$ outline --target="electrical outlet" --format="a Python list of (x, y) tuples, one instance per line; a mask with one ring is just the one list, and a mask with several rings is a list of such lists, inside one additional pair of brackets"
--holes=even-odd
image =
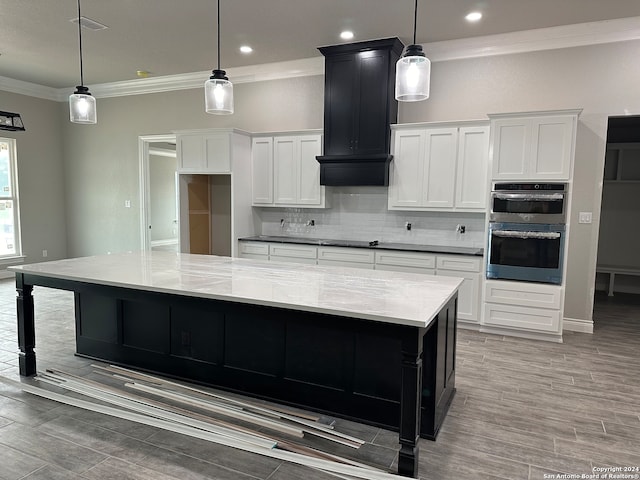
[(48, 256), (48, 252), (45, 248), (43, 251), (42, 249), (42, 256), (43, 258)]
[(131, 201), (129, 200), (125, 200), (125, 206), (126, 208), (130, 208), (131, 206)]
[(582, 224), (591, 224), (592, 222), (592, 212), (579, 212), (579, 217), (578, 222)]

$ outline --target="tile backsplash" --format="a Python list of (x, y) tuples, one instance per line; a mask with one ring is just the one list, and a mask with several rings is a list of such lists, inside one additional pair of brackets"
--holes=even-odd
[[(334, 187), (327, 191), (327, 199), (330, 203), (330, 208), (324, 209), (290, 208), (255, 208), (262, 225), (261, 235), (289, 236), (334, 239), (341, 239), (435, 245), (451, 245), (480, 248), (485, 246), (485, 215), (481, 213), (427, 212), (391, 211), (387, 209), (387, 187)], [(466, 228), (463, 234), (456, 232), (457, 225), (462, 225)], [(411, 230), (407, 230), (406, 223), (411, 223)]]

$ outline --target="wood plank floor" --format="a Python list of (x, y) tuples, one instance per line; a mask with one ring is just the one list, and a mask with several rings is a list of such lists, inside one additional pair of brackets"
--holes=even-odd
[[(546, 474), (590, 474), (598, 467), (640, 467), (640, 302), (632, 296), (617, 295), (613, 298), (597, 297), (594, 334), (566, 333), (564, 345), (459, 330), (457, 394), (437, 441), (421, 441), (420, 475), (422, 479), (544, 479)], [(0, 382), (0, 480), (35, 479), (79, 479), (192, 480), (201, 479), (326, 480), (334, 477), (313, 470), (211, 444), (207, 442), (69, 407), (25, 394)], [(57, 368), (81, 375), (90, 375), (89, 361), (74, 356), (73, 294), (35, 287), (38, 366)], [(331, 452), (386, 467), (393, 466), (397, 456), (397, 433), (338, 419), (335, 427), (369, 442), (357, 452), (319, 440), (307, 440), (311, 444)], [(14, 282), (0, 280), (0, 375), (17, 379), (17, 359)]]

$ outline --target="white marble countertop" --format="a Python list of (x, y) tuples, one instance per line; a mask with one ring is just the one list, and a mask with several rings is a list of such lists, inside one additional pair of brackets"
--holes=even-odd
[(426, 327), (455, 293), (462, 282), (461, 278), (328, 266), (313, 266), (301, 264), (272, 262), (260, 260), (163, 252), (137, 252), (69, 259), (10, 267), (12, 271), (54, 278), (143, 290), (307, 311), (413, 326)]

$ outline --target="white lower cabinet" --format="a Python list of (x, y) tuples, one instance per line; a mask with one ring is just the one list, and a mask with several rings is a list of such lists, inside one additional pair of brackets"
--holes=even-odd
[(488, 280), (485, 285), (485, 298), (483, 326), (496, 327), (535, 333), (553, 334), (560, 335), (563, 304), (563, 287), (559, 286), (535, 283)]
[(375, 251), (375, 269), (457, 277), (464, 278), (458, 292), (458, 319), (463, 322), (478, 323), (480, 319), (479, 311), (480, 295), (482, 257), (462, 255), (440, 255), (416, 252)]
[(263, 260), (269, 260), (269, 244), (262, 242), (254, 242), (240, 241), (238, 250), (240, 258), (247, 258)]
[(458, 319), (476, 323), (478, 323), (480, 318), (479, 312), (480, 298), (480, 286), (482, 277), (481, 273), (465, 272), (458, 270), (442, 270), (438, 269), (435, 275), (442, 276), (447, 276), (463, 278), (463, 282), (459, 288), (458, 293)]
[(375, 268), (379, 270), (388, 270), (421, 273), (435, 275), (436, 256), (432, 254), (419, 253), (413, 252), (381, 251), (375, 251)]
[(398, 251), (394, 250), (377, 250), (362, 248), (303, 245), (297, 244), (241, 241), (239, 249), (240, 256), (246, 258), (267, 259), (271, 261), (288, 262), (369, 269), (458, 277), (463, 279), (458, 294), (458, 319), (463, 322), (478, 324), (480, 319), (480, 294), (482, 257), (467, 255), (438, 255), (430, 253)]
[(302, 263), (315, 265), (317, 256), (317, 247), (313, 246), (305, 245), (279, 244), (270, 244), (269, 249), (269, 261)]
[(374, 252), (370, 250), (364, 249), (344, 247), (318, 247), (318, 265), (328, 265), (352, 267), (357, 268), (374, 269)]

